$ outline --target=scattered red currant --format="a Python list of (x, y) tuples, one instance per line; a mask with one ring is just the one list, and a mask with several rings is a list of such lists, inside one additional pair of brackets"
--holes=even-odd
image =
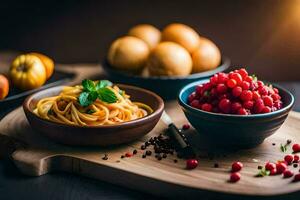
[(265, 166), (265, 169), (270, 171), (274, 169), (276, 169), (276, 164), (274, 163), (267, 162)]
[(299, 152), (300, 152), (300, 144), (295, 144), (292, 146), (292, 150), (293, 148), (294, 153)]
[(278, 174), (282, 174), (287, 168), (287, 165), (283, 162), (278, 163), (276, 165), (276, 169)]
[(231, 172), (230, 178), (230, 182), (235, 182), (239, 181), (241, 177), (240, 173), (236, 172), (232, 173)]
[(298, 175), (297, 173), (294, 177), (294, 182), (296, 182), (300, 181), (300, 172)]
[(285, 170), (283, 173), (284, 178), (288, 178), (293, 176), (295, 174), (293, 172), (289, 170)]
[(236, 172), (240, 171), (243, 167), (243, 164), (240, 162), (234, 162), (232, 165), (232, 172)]
[(294, 156), (289, 154), (290, 155), (286, 155), (284, 158), (285, 161), (289, 164), (291, 164), (293, 162), (294, 158)]
[(197, 167), (198, 165), (198, 160), (194, 159), (188, 159), (186, 162), (186, 169), (193, 169)]
[(294, 155), (294, 162), (299, 162), (300, 157), (298, 156), (300, 155)]

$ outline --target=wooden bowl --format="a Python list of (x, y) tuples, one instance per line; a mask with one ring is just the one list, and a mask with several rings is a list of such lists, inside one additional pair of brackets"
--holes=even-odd
[(179, 92), (181, 88), (190, 83), (200, 80), (206, 79), (216, 73), (224, 71), (228, 69), (230, 65), (230, 58), (223, 56), (221, 62), (220, 66), (212, 70), (207, 71), (199, 73), (195, 73), (187, 76), (154, 76), (144, 77), (140, 75), (131, 74), (128, 72), (126, 72), (115, 69), (105, 60), (102, 65), (107, 75), (109, 80), (111, 80), (116, 83), (120, 82), (145, 88), (155, 92), (159, 95), (165, 100), (176, 99)]
[(275, 131), (279, 129), (286, 119), (290, 110), (291, 110), (294, 103), (294, 97), (290, 92), (279, 86), (275, 85), (278, 89), (283, 101), (283, 108), (273, 112), (263, 114), (243, 115), (224, 114), (208, 112), (191, 107), (187, 102), (188, 100), (188, 96), (194, 91), (196, 86), (209, 81), (210, 80), (205, 80), (189, 84), (180, 91), (178, 99), (179, 103), (183, 110), (185, 115), (189, 121), (201, 136), (206, 139), (208, 143), (221, 147), (237, 149), (242, 148), (248, 148), (256, 146), (264, 141), (265, 138), (275, 133)]
[(162, 114), (164, 107), (163, 100), (153, 92), (137, 87), (119, 84), (118, 86), (128, 94), (131, 96), (131, 100), (142, 102), (150, 106), (155, 111), (148, 116), (139, 119), (114, 125), (110, 125), (89, 127), (83, 127), (67, 125), (58, 123), (43, 119), (33, 113), (33, 111), (38, 101), (43, 98), (58, 95), (64, 86), (55, 87), (38, 92), (30, 96), (24, 101), (23, 106), (26, 116), (32, 128), (45, 136), (56, 142), (69, 145), (78, 145), (85, 146), (90, 145), (107, 146), (131, 142), (149, 133), (155, 126), (158, 122)]

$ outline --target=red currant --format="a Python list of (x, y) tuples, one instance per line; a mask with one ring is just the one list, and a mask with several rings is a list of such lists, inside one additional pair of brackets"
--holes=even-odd
[(300, 144), (295, 144), (292, 146), (292, 150), (293, 148), (294, 153), (299, 152), (300, 152)]
[(273, 99), (269, 96), (265, 96), (261, 99), (263, 99), (265, 105), (271, 107), (273, 106)]
[(234, 87), (232, 90), (232, 95), (235, 97), (239, 97), (241, 94), (243, 90), (242, 89), (240, 86), (236, 86), (238, 87)]
[(243, 79), (246, 81), (250, 83), (254, 80), (253, 79), (251, 76), (247, 76)]
[(229, 99), (225, 98), (223, 99), (219, 102), (219, 106), (218, 104), (220, 110), (224, 113), (230, 113), (231, 107), (231, 103)]
[(200, 108), (200, 104), (199, 100), (195, 100), (197, 99), (193, 100), (190, 104), (192, 107), (196, 108)]
[(190, 125), (188, 124), (184, 124), (182, 127), (183, 130), (186, 130), (190, 129)]
[(216, 74), (210, 78), (210, 82), (214, 85), (218, 84), (218, 76)]
[(263, 85), (265, 84), (261, 81), (257, 81), (258, 88), (259, 87), (265, 86)]
[(284, 158), (285, 161), (289, 164), (291, 164), (293, 162), (294, 158), (294, 156), (289, 154), (290, 155), (286, 155)]
[(241, 78), (244, 78), (248, 76), (248, 72), (243, 68), (239, 70), (238, 69), (238, 73), (243, 77)]
[(253, 108), (254, 104), (254, 102), (252, 101), (246, 101), (243, 103), (243, 107), (250, 110)]
[(242, 106), (239, 102), (235, 102), (231, 104), (231, 109), (232, 113), (237, 113), (240, 108), (242, 108)]
[(300, 172), (298, 175), (297, 173), (294, 177), (294, 182), (296, 182), (300, 181)]
[(231, 172), (230, 178), (230, 182), (235, 182), (239, 181), (241, 177), (240, 173), (236, 172), (232, 173)]
[(238, 110), (238, 114), (241, 115), (248, 115), (248, 113), (246, 109), (245, 108), (241, 108)]
[(225, 84), (221, 83), (222, 84), (218, 84), (216, 90), (217, 88), (217, 92), (220, 94), (223, 94), (227, 92), (227, 86)]
[(268, 93), (268, 89), (267, 91), (266, 87), (262, 86), (264, 87), (259, 87), (258, 90), (259, 94), (262, 95), (267, 95)]
[(240, 162), (234, 162), (232, 165), (232, 172), (236, 172), (241, 170), (243, 168), (243, 164)]
[(270, 171), (274, 169), (276, 169), (276, 164), (274, 163), (267, 162), (265, 166), (265, 169)]
[(203, 105), (202, 103), (201, 109), (205, 111), (210, 112), (212, 109), (212, 105), (208, 103), (204, 103)]
[(257, 92), (259, 91), (254, 91), (252, 92), (253, 94), (253, 100), (256, 100), (260, 98), (261, 97), (259, 93)]
[(264, 105), (263, 100), (261, 99), (257, 99), (254, 106), (254, 112), (257, 113), (261, 113), (262, 109), (263, 111)]
[(277, 169), (275, 168), (276, 169), (271, 169), (270, 171), (270, 175), (276, 175), (277, 173)]
[(235, 80), (237, 83), (238, 84), (240, 84), (242, 81), (243, 80), (241, 75), (238, 73), (232, 73), (230, 76), (230, 78)]
[(229, 79), (226, 83), (229, 88), (233, 88), (237, 85), (237, 81), (233, 79)]
[(186, 168), (189, 169), (193, 169), (197, 167), (198, 165), (198, 160), (194, 159), (188, 159), (186, 162)]
[(268, 113), (272, 111), (270, 107), (269, 106), (265, 106), (265, 108), (264, 106), (261, 112), (262, 113)]
[(250, 83), (246, 81), (243, 81), (241, 85), (244, 91), (245, 90), (249, 90), (250, 88)]
[(224, 73), (219, 73), (218, 76), (218, 83), (226, 83), (228, 79), (228, 75)]
[(300, 157), (298, 156), (300, 155), (294, 155), (294, 162), (299, 162)]
[(289, 170), (285, 170), (283, 173), (284, 178), (288, 178), (293, 176), (295, 174), (293, 172)]
[(243, 90), (240, 96), (240, 99), (244, 101), (248, 101), (252, 100), (253, 94), (252, 96), (252, 92), (248, 90), (244, 90), (244, 92)]
[(276, 169), (278, 174), (282, 174), (287, 168), (287, 165), (283, 162), (278, 163), (276, 165)]

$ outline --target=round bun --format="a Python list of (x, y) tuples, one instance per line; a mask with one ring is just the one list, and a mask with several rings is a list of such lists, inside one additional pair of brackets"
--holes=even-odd
[(161, 36), (161, 32), (155, 27), (151, 25), (147, 24), (142, 24), (135, 26), (129, 30), (128, 35), (136, 37), (146, 42), (150, 49), (152, 49), (160, 42)]
[(130, 36), (126, 36), (118, 39), (114, 41), (110, 47), (108, 54), (108, 62), (114, 67), (119, 69), (126, 70), (136, 71), (142, 69), (145, 64), (149, 55), (150, 50), (149, 49), (146, 43), (142, 40), (135, 37)]
[(159, 44), (152, 50), (152, 51), (148, 60), (148, 62), (147, 66), (149, 70), (150, 75), (161, 76), (174, 76), (172, 75), (183, 76), (188, 75), (191, 73), (192, 67), (192, 60), (190, 55), (188, 51), (186, 50), (181, 46), (173, 42), (163, 42)]
[(192, 72), (195, 73), (211, 70), (218, 67), (220, 65), (221, 59), (221, 54), (219, 48), (210, 40), (206, 38), (201, 37), (199, 46), (198, 47), (192, 54), (193, 64), (193, 68)]
[(162, 32), (162, 41), (170, 41), (175, 42), (179, 44), (189, 51), (191, 53), (196, 49), (199, 43), (199, 38), (200, 38), (198, 34), (195, 30), (188, 26), (183, 24), (175, 23), (173, 24), (171, 24), (164, 28), (164, 29)]

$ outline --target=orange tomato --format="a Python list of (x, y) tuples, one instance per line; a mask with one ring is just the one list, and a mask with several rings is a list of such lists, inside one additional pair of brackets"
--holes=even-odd
[(7, 78), (3, 75), (0, 74), (0, 100), (4, 99), (8, 94), (9, 92), (9, 82)]
[(37, 88), (43, 85), (46, 81), (46, 71), (44, 65), (40, 59), (37, 56), (29, 54), (25, 54), (19, 56), (13, 61), (9, 72), (11, 80), (14, 86), (15, 86), (22, 90), (29, 90)]
[(34, 52), (29, 54), (37, 56), (40, 60), (41, 60), (44, 65), (46, 72), (47, 79), (49, 79), (53, 73), (54, 71), (54, 63), (52, 59), (47, 56), (40, 53), (38, 53)]

